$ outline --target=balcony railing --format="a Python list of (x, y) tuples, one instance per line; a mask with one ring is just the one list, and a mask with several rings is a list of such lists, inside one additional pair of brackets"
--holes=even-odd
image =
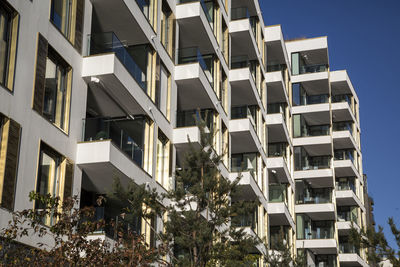
[(142, 167), (143, 163), (143, 158), (144, 152), (142, 146), (140, 146), (141, 142), (137, 142), (138, 139), (143, 140), (143, 136), (133, 136), (132, 130), (127, 130), (130, 128), (123, 128), (128, 126), (131, 127), (143, 127), (139, 119), (132, 120), (122, 119), (100, 118), (87, 118), (83, 120), (83, 130), (84, 128), (83, 137), (83, 141), (88, 142), (100, 140), (110, 140), (129, 157), (137, 164)]
[(287, 143), (269, 143), (268, 146), (268, 157), (284, 157), (286, 160), (286, 153)]
[(201, 53), (198, 47), (190, 47), (186, 48), (178, 49), (177, 53), (178, 55), (178, 64), (200, 63), (199, 64), (212, 87), (213, 87), (214, 83), (213, 67), (214, 61), (213, 63), (214, 56), (211, 54), (205, 55), (201, 54)]
[[(148, 80), (146, 68), (141, 68), (140, 65), (135, 59), (134, 55), (130, 53), (127, 49), (123, 44), (113, 32), (108, 32), (104, 33), (97, 33), (88, 35), (88, 56), (91, 55), (113, 52), (120, 61), (142, 89), (147, 93), (147, 86)], [(144, 47), (143, 52), (147, 52)]]
[(303, 95), (298, 96), (296, 100), (296, 95), (293, 96), (294, 104), (299, 106), (308, 105), (318, 104), (327, 103), (329, 102), (329, 96), (328, 94), (312, 95), (303, 94)]
[(349, 243), (340, 243), (339, 246), (339, 253), (344, 254), (358, 254), (359, 256), (360, 252), (359, 249), (356, 248), (353, 244)]
[(334, 153), (334, 160), (351, 160), (354, 164), (354, 151), (350, 150), (335, 150)]
[(231, 20), (238, 20), (248, 18), (250, 18), (249, 12), (247, 8), (245, 7), (238, 7), (236, 8), (231, 8)]
[[(302, 191), (304, 192), (296, 192), (297, 197), (296, 198), (296, 204), (317, 204), (332, 203), (332, 190), (329, 188), (317, 189), (311, 188), (307, 188)], [(298, 191), (297, 189), (296, 187), (296, 191)]]
[(337, 213), (337, 219), (338, 221), (347, 222), (353, 222), (357, 224), (358, 224), (358, 216), (354, 213), (350, 211), (344, 211), (338, 210)]
[(105, 222), (105, 227), (93, 233), (94, 234), (104, 234), (108, 237), (112, 239), (117, 240), (120, 234), (126, 235), (134, 233), (140, 235), (141, 233), (141, 221), (138, 217), (128, 218), (127, 215), (124, 219), (120, 216), (114, 216), (107, 213), (107, 208), (103, 207), (96, 207), (94, 216), (91, 220), (95, 222), (102, 220)]
[(179, 111), (177, 113), (177, 118), (176, 122), (177, 124), (176, 128), (187, 127), (192, 127), (197, 125), (200, 120), (204, 120), (208, 129), (208, 130), (212, 131), (213, 127), (213, 119), (214, 111), (211, 109), (205, 109), (201, 110), (197, 110)]
[(326, 64), (317, 64), (313, 65), (306, 65), (300, 66), (300, 74), (312, 73), (323, 72), (327, 71), (328, 69), (328, 65)]
[(208, 21), (209, 22), (211, 27), (213, 28), (213, 24), (214, 20), (213, 18), (214, 10), (214, 4), (212, 1), (198, 0), (179, 0), (178, 3), (178, 4), (182, 4), (194, 2), (200, 2), (200, 4)]
[(333, 224), (332, 226), (318, 227), (305, 228), (305, 238), (309, 240), (312, 239), (333, 239), (334, 237), (334, 229)]
[(351, 122), (333, 122), (333, 131), (344, 131), (348, 130), (352, 136), (353, 134), (353, 123)]
[(282, 184), (270, 184), (269, 187), (269, 202), (272, 203), (279, 203), (283, 202), (287, 204), (288, 203), (287, 194), (287, 190), (286, 185)]
[(300, 125), (300, 133), (296, 133), (296, 131), (294, 135), (295, 138), (302, 137), (307, 137), (322, 136), (326, 136), (330, 134), (330, 125), (318, 125), (310, 126), (306, 125), (302, 124), (304, 125)]
[(296, 171), (303, 170), (312, 170), (325, 169), (330, 168), (331, 158), (330, 156), (316, 156), (314, 157), (305, 157), (301, 160), (300, 164), (295, 164), (295, 169)]
[(243, 119), (248, 118), (250, 121), (255, 131), (256, 131), (257, 127), (257, 121), (256, 117), (257, 107), (255, 106), (241, 106), (237, 107), (232, 107), (231, 110), (231, 118), (232, 120), (237, 119)]
[(354, 178), (347, 178), (349, 179), (343, 178), (338, 178), (340, 179), (336, 181), (336, 187), (335, 185), (336, 190), (341, 191), (348, 190), (352, 190), (355, 194), (356, 192), (355, 184), (354, 182)]
[(344, 94), (340, 94), (342, 95), (332, 95), (332, 101), (333, 103), (346, 102), (348, 103), (351, 108), (352, 106), (352, 96), (350, 95)]

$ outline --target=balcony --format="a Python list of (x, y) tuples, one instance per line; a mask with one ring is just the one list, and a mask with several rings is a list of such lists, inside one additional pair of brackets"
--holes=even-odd
[[(287, 79), (286, 74), (286, 70), (284, 70), (280, 69), (276, 71), (272, 71), (277, 67), (275, 66), (267, 66), (267, 70), (271, 71), (266, 73), (266, 85), (268, 98), (267, 99), (268, 103), (275, 103), (279, 102), (284, 103), (289, 103), (288, 90), (286, 87), (286, 81)], [(283, 68), (279, 65), (278, 64), (279, 68)]]
[(345, 267), (353, 267), (355, 266), (366, 267), (370, 266), (356, 253), (349, 253), (343, 254), (345, 253), (341, 253), (337, 256), (339, 257), (340, 266)]
[(210, 109), (205, 109), (201, 110), (194, 110), (178, 111), (176, 119), (176, 127), (178, 127), (174, 129), (173, 139), (177, 152), (177, 157), (180, 159), (184, 158), (184, 155), (189, 152), (191, 147), (196, 149), (201, 147), (201, 133), (197, 123), (200, 120), (204, 120), (206, 124), (205, 132), (212, 132), (213, 128), (213, 117), (214, 111)]
[(339, 191), (336, 191), (335, 196), (336, 194), (336, 202), (338, 206), (352, 206), (356, 205), (362, 209), (365, 210), (365, 208), (361, 201), (357, 196), (352, 190), (343, 190)]
[(229, 23), (229, 32), (231, 36), (231, 46), (232, 56), (243, 55), (248, 55), (250, 59), (257, 59), (260, 53), (258, 49), (257, 43), (256, 26), (256, 18), (250, 16), (247, 7), (239, 7), (237, 8), (231, 8), (231, 20)]
[(214, 78), (213, 74), (214, 60), (215, 56), (212, 54), (201, 54), (198, 47), (190, 47), (178, 50), (178, 64), (175, 68), (175, 79), (178, 89), (178, 101), (181, 109), (194, 109), (198, 108), (202, 109), (207, 108), (216, 108), (216, 103), (218, 103), (218, 99), (214, 91)]
[(269, 195), (268, 210), (268, 215), (270, 220), (269, 222), (271, 226), (282, 225), (290, 225), (294, 229), (295, 226), (294, 221), (288, 209), (287, 204), (288, 203), (287, 196), (287, 186), (284, 184), (269, 184)]
[(287, 163), (286, 154), (287, 143), (272, 143), (268, 145), (268, 150), (267, 167), (271, 177), (275, 179), (275, 182), (284, 183), (289, 183), (293, 186), (293, 183)]
[(288, 54), (291, 55), (292, 76), (312, 73), (316, 73), (327, 72), (329, 68), (329, 61), (328, 50), (327, 37), (318, 37), (320, 38), (300, 39), (301, 40), (286, 41), (286, 46)]
[(245, 170), (232, 169), (231, 173), (229, 174), (229, 178), (232, 182), (236, 180), (240, 174), (240, 180), (238, 186), (238, 191), (232, 201), (244, 200), (245, 201), (258, 201), (261, 203), (265, 210), (267, 210), (267, 202), (264, 194), (257, 183), (255, 178), (257, 174), (253, 170), (249, 170), (243, 169)]
[(333, 131), (332, 135), (334, 144), (334, 149), (357, 149), (358, 151), (358, 146), (354, 138), (353, 133), (353, 123), (349, 122), (334, 122), (333, 125)]
[(335, 210), (334, 205), (332, 202), (332, 188), (312, 188), (308, 182), (302, 181), (296, 181), (296, 204), (295, 209), (296, 213), (304, 213), (308, 215), (312, 219), (326, 220), (330, 220), (335, 219)]
[(231, 101), (233, 106), (250, 105), (258, 105), (259, 100), (260, 98), (257, 87), (257, 81), (256, 62), (248, 60), (247, 56), (241, 56), (237, 57), (232, 57), (231, 64), (231, 69), (229, 72), (229, 79), (231, 86)]
[(257, 134), (256, 115), (256, 110), (254, 106), (249, 107), (245, 106), (243, 107), (232, 107), (231, 115), (231, 119), (229, 123), (229, 131), (231, 134), (231, 141), (232, 145), (231, 149), (233, 154), (240, 153), (256, 152), (260, 152), (262, 156), (266, 158), (265, 154), (262, 148), (262, 145)]
[[(125, 112), (132, 115), (145, 114), (154, 117), (154, 120), (166, 127), (170, 124), (165, 117), (155, 105), (148, 95), (148, 88), (152, 82), (151, 75), (147, 75), (148, 67), (147, 56), (142, 56), (152, 54), (151, 48), (147, 45), (123, 45), (114, 33), (110, 32), (90, 35), (88, 39), (88, 56), (83, 58), (82, 71), (82, 76), (91, 88), (99, 94), (112, 95), (114, 100), (121, 106), (126, 108)], [(151, 114), (149, 114), (149, 107), (154, 107)], [(108, 103), (102, 103), (106, 106)]]
[(353, 227), (359, 231), (360, 230), (359, 223), (358, 212), (358, 208), (355, 206), (338, 206), (337, 209), (337, 225), (339, 233), (341, 236), (345, 236), (349, 235), (351, 227), (352, 228)]
[(181, 0), (177, 2), (175, 13), (177, 21), (179, 25), (180, 47), (193, 47), (198, 46), (202, 54), (216, 54), (215, 48), (219, 46), (214, 34), (214, 12), (216, 7), (212, 1), (198, 0)]
[(337, 254), (337, 242), (335, 238), (334, 222), (330, 221), (321, 221), (311, 220), (308, 216), (301, 214), (296, 215), (297, 219), (297, 226), (302, 225), (306, 225), (306, 227), (297, 229), (297, 235), (296, 248), (298, 249), (302, 248), (306, 249), (310, 249), (314, 254)]
[(283, 103), (277, 103), (275, 104), (268, 104), (267, 109), (268, 115), (267, 113), (266, 121), (268, 132), (268, 142), (271, 143), (286, 142), (290, 142), (290, 139), (286, 121), (286, 105)]
[(257, 182), (257, 163), (258, 153), (245, 153), (241, 154), (231, 154), (231, 170), (229, 178), (232, 182), (240, 175), (240, 181), (239, 183), (240, 189), (236, 197), (238, 201), (239, 200), (258, 200), (261, 202), (265, 209), (267, 209), (267, 202), (263, 192)]
[[(102, 31), (103, 32), (107, 32), (114, 31), (115, 33), (120, 39), (125, 41), (130, 44), (139, 44), (148, 43), (154, 33), (154, 31), (151, 25), (154, 21), (154, 16), (153, 12), (149, 12), (153, 7), (155, 0), (138, 0), (134, 1), (130, 0), (114, 0), (112, 1), (90, 0), (93, 7), (93, 14), (95, 13), (97, 19), (92, 27)], [(121, 27), (121, 25), (126, 25), (126, 27)]]
[(354, 157), (353, 151), (351, 150), (336, 150), (335, 153), (335, 157), (333, 163), (335, 170), (335, 175), (338, 177), (360, 177), (360, 175), (354, 163), (355, 162)]
[(335, 122), (344, 121), (348, 121), (357, 122), (357, 118), (354, 114), (354, 110), (352, 102), (352, 96), (348, 95), (332, 95), (332, 115)]

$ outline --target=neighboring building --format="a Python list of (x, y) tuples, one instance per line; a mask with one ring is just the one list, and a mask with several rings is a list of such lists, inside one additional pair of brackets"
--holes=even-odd
[[(7, 225), (13, 211), (32, 207), (27, 194), (33, 190), (58, 196), (81, 195), (81, 205), (95, 205), (96, 196), (106, 193), (111, 187), (114, 178), (144, 184), (163, 192), (174, 188), (174, 171), (182, 166), (182, 160), (189, 147), (188, 136), (194, 144), (199, 143), (199, 130), (195, 124), (194, 115), (203, 116), (209, 127), (217, 132), (214, 141), (214, 151), (224, 156), (220, 169), (223, 177), (234, 180), (240, 171), (243, 177), (239, 185), (244, 188), (242, 198), (260, 203), (248, 218), (243, 218), (241, 226), (250, 233), (268, 241), (267, 246), (258, 246), (255, 251), (261, 256), (274, 248), (274, 242), (282, 229), (293, 253), (306, 251), (310, 266), (366, 266), (365, 250), (357, 251), (348, 244), (347, 237), (352, 220), (360, 228), (367, 224), (360, 140), (359, 101), (346, 71), (330, 71), (327, 37), (285, 41), (280, 26), (264, 26), (258, 0), (179, 0), (48, 0), (8, 0), (0, 2), (0, 107), (0, 229)], [(137, 217), (134, 227), (146, 236), (146, 243), (155, 244), (151, 228), (162, 229), (162, 219), (155, 218), (148, 224)], [(98, 216), (108, 220), (118, 216), (117, 207), (106, 206), (97, 208)], [(96, 234), (103, 238), (113, 238), (112, 230)], [(20, 241), (32, 246), (38, 241), (32, 238)]]

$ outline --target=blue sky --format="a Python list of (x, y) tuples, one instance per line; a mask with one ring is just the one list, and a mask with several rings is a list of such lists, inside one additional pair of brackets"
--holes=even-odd
[(270, 25), (281, 24), (285, 38), (328, 36), (330, 60), (330, 66), (332, 70), (347, 69), (349, 75), (360, 99), (360, 117), (362, 135), (361, 139), (362, 145), (364, 173), (368, 175), (369, 192), (373, 196), (375, 203), (375, 219), (378, 224), (383, 225), (389, 230), (386, 223), (388, 217), (393, 216), (396, 223), (400, 228), (400, 142), (396, 139), (400, 138), (400, 86), (396, 80), (400, 75), (400, 0), (326, 0), (322, 1), (312, 0), (259, 0), (265, 24)]

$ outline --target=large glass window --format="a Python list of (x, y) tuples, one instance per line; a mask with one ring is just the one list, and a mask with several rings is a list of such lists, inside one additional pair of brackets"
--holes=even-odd
[(11, 16), (10, 12), (7, 8), (0, 5), (0, 84), (5, 84), (7, 76), (7, 72), (8, 58), (10, 47), (10, 42), (11, 20)]
[(67, 105), (69, 96), (68, 75), (70, 68), (66, 63), (61, 60), (57, 54), (49, 48), (48, 56), (46, 60), (45, 86), (44, 99), (43, 112), (43, 116), (53, 123), (59, 127), (64, 130), (66, 129), (67, 119)]
[(13, 86), (15, 64), (16, 52), (16, 43), (17, 37), (19, 14), (7, 5), (6, 1), (1, 1), (0, 4), (0, 84), (11, 90)]
[(51, 2), (51, 6), (50, 19), (59, 30), (68, 38), (71, 36), (71, 32), (72, 10), (74, 0), (52, 0)]

